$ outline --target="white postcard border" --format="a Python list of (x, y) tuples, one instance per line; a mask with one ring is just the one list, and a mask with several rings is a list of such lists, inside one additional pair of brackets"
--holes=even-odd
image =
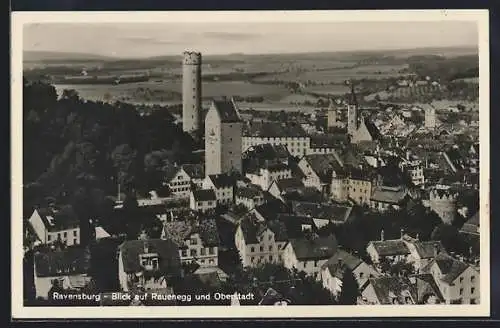
[[(353, 10), (349, 11), (249, 11), (209, 12), (13, 12), (11, 18), (11, 89), (12, 102), (11, 115), (11, 164), (12, 168), (11, 185), (11, 231), (12, 317), (16, 319), (83, 318), (94, 318), (98, 319), (111, 318), (155, 318), (159, 319), (172, 318), (309, 318), (317, 317), (330, 318), (391, 317), (480, 317), (490, 316), (490, 257), (489, 160), (489, 18), (487, 10)], [(35, 23), (87, 23), (96, 22), (119, 23), (184, 22), (189, 23), (258, 22), (343, 22), (432, 21), (475, 21), (478, 25), (480, 88), (480, 238), (481, 251), (480, 258), (481, 303), (476, 305), (433, 305), (361, 306), (290, 306), (286, 307), (246, 306), (233, 307), (227, 306), (132, 307), (24, 307), (23, 302), (23, 238), (16, 238), (23, 235), (22, 219), (22, 109), (23, 25)]]

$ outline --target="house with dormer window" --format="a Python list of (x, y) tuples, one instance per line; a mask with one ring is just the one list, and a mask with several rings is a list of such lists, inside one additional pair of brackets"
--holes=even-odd
[(212, 175), (208, 175), (203, 181), (202, 185), (203, 189), (212, 189), (215, 193), (218, 205), (226, 205), (230, 204), (234, 202), (234, 189), (236, 185), (236, 179), (233, 175), (226, 173), (222, 173), (220, 174)]
[(325, 237), (320, 237), (313, 233), (305, 237), (294, 239), (290, 239), (283, 252), (284, 266), (289, 269), (296, 269), (304, 272), (308, 275), (319, 279), (321, 268), (336, 252), (338, 244), (336, 238), (332, 235)]
[(49, 292), (53, 286), (58, 286), (60, 290), (69, 291), (79, 291), (86, 287), (90, 282), (92, 278), (89, 273), (90, 269), (90, 253), (88, 249), (78, 246), (73, 246), (62, 250), (49, 248), (37, 250), (34, 254), (34, 285), (36, 293), (36, 298), (46, 299), (50, 298)]
[(126, 241), (119, 246), (119, 252), (118, 273), (120, 285), (122, 291), (153, 290), (169, 289), (169, 281), (173, 278), (181, 276), (182, 273), (180, 260), (177, 246), (172, 240), (152, 239), (147, 240), (132, 240)]
[(162, 239), (168, 239), (174, 241), (178, 248), (179, 256), (181, 263), (186, 263), (195, 262), (202, 267), (218, 267), (218, 250), (220, 243), (219, 236), (215, 219), (205, 219), (200, 222), (196, 221), (181, 221), (165, 222), (162, 234)]
[(237, 227), (235, 234), (235, 243), (236, 247), (239, 252), (243, 265), (253, 267), (266, 263), (282, 263), (282, 254), (288, 238), (285, 226), (283, 222), (277, 220), (263, 221), (257, 218), (254, 213), (251, 212), (241, 220)]
[(80, 231), (79, 220), (71, 206), (66, 206), (60, 209), (53, 208), (41, 209), (35, 209), (28, 220), (39, 241), (43, 244), (50, 244), (58, 241), (68, 246), (80, 244)]

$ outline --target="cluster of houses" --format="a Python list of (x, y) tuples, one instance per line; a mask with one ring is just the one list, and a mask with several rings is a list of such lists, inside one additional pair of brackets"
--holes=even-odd
[[(440, 217), (445, 224), (452, 224), (458, 214), (467, 222), (462, 228), (463, 233), (478, 235), (479, 219), (476, 208), (462, 208), (457, 199), (463, 190), (478, 190), (479, 149), (477, 141), (464, 142), (460, 146), (439, 144), (454, 138), (453, 134), (439, 132), (429, 116), (430, 143), (425, 137), (414, 138), (416, 129), (404, 131), (404, 121), (396, 116), (382, 127), (375, 124), (369, 115), (359, 115), (354, 93), (348, 103), (348, 139), (330, 135), (311, 137), (300, 125), (271, 122), (248, 122), (237, 136), (240, 127), (234, 102), (215, 102), (206, 117), (215, 122), (207, 143), (213, 164), (184, 164), (169, 168), (165, 174), (163, 184), (170, 192), (165, 197), (155, 192), (138, 200), (140, 206), (154, 212), (164, 225), (160, 238), (152, 239), (142, 235), (135, 240), (123, 241), (117, 249), (117, 277), (121, 291), (150, 290), (172, 293), (172, 281), (185, 274), (185, 265), (195, 265), (192, 275), (224, 281), (228, 276), (221, 267), (219, 253), (232, 249), (237, 251), (243, 266), (254, 267), (267, 263), (281, 264), (287, 268), (299, 270), (316, 279), (336, 297), (341, 292), (344, 274), (350, 270), (356, 279), (359, 291), (358, 304), (479, 303), (479, 272), (477, 267), (447, 252), (440, 242), (419, 240), (402, 233), (400, 239), (384, 240), (383, 231), (380, 240), (370, 241), (366, 247), (367, 259), (343, 249), (333, 234), (327, 235), (320, 233), (325, 226), (347, 224), (368, 211), (381, 213), (402, 208), (410, 201), (420, 202)], [(52, 208), (34, 210), (28, 221), (28, 230), (37, 239), (33, 266), (36, 297), (47, 298), (49, 290), (58, 282), (67, 289), (83, 289), (90, 278), (86, 243), (81, 238), (79, 223), (74, 214)], [(386, 272), (384, 263), (411, 265), (411, 272), (395, 274)], [(103, 227), (97, 226), (91, 238), (96, 241), (112, 238)], [(397, 130), (397, 134), (387, 139), (383, 136)], [(53, 247), (56, 241), (66, 247)]]

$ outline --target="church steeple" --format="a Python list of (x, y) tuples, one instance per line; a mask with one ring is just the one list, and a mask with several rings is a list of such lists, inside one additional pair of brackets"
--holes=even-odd
[(346, 84), (350, 86), (350, 93), (348, 99), (348, 105), (356, 106), (357, 107), (358, 105), (356, 96), (354, 88), (354, 84), (349, 80), (345, 82), (347, 83)]
[(350, 86), (351, 90), (351, 91), (348, 97), (348, 102), (347, 107), (348, 111), (347, 115), (348, 119), (347, 126), (348, 134), (352, 137), (356, 132), (358, 128), (358, 105), (354, 88), (354, 84), (349, 80), (348, 81), (347, 79), (346, 84)]

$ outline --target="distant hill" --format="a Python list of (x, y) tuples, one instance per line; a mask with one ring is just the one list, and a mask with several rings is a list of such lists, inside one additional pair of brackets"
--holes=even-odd
[(45, 51), (23, 51), (23, 62), (43, 62), (47, 63), (52, 62), (67, 62), (72, 61), (77, 62), (100, 61), (111, 61), (118, 60), (119, 58), (86, 53), (61, 52)]
[[(372, 50), (341, 51), (337, 52), (321, 52), (299, 53), (263, 54), (250, 54), (236, 53), (224, 55), (207, 55), (203, 58), (214, 60), (227, 61), (241, 61), (250, 58), (273, 58), (280, 57), (289, 59), (293, 58), (314, 57), (323, 58), (321, 57), (342, 56), (350, 55), (356, 57), (377, 56), (382, 55), (400, 57), (407, 57), (419, 55), (440, 55), (450, 57), (469, 55), (473, 55), (478, 53), (477, 47), (445, 47), (443, 48), (426, 48), (404, 49)], [(142, 58), (130, 58), (106, 56), (86, 53), (61, 52), (45, 51), (24, 51), (23, 56), (23, 62), (30, 62), (51, 63), (62, 62), (78, 62), (101, 61), (134, 61), (177, 62), (181, 60), (183, 54), (175, 55), (154, 56)]]

